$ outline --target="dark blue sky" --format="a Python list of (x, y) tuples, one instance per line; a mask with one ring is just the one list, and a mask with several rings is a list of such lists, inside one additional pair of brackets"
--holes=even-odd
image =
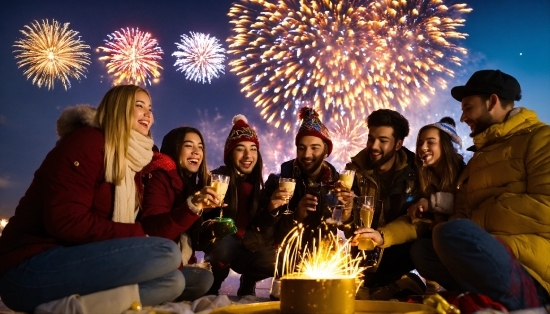
[[(172, 66), (176, 59), (171, 55), (181, 34), (191, 31), (208, 33), (220, 39), (226, 48), (225, 39), (232, 33), (227, 14), (233, 1), (222, 0), (132, 1), (106, 0), (87, 1), (4, 0), (0, 5), (0, 61), (3, 77), (0, 81), (0, 185), (0, 218), (6, 218), (12, 215), (17, 204), (32, 180), (32, 175), (56, 141), (55, 122), (61, 110), (72, 105), (86, 103), (96, 106), (111, 84), (105, 73), (104, 64), (98, 61), (99, 53), (95, 50), (110, 33), (124, 27), (136, 27), (153, 34), (164, 51), (160, 83), (148, 87), (152, 95), (156, 122), (153, 127), (154, 140), (159, 143), (168, 130), (180, 125), (194, 125), (211, 136), (207, 143), (209, 164), (217, 167), (221, 162), (220, 156), (231, 117), (242, 112), (260, 128), (266, 127), (252, 101), (241, 95), (237, 77), (226, 69), (226, 74), (208, 84), (201, 84), (185, 80), (184, 76)], [(524, 99), (517, 104), (536, 110), (543, 121), (550, 122), (550, 1), (542, 0), (515, 1), (509, 0), (477, 0), (465, 2), (474, 9), (466, 18), (465, 27), (458, 29), (470, 35), (460, 44), (469, 50), (469, 54), (463, 68), (452, 67), (457, 73), (457, 77), (449, 82), (449, 87), (464, 83), (475, 70), (497, 68), (516, 77), (522, 86)], [(21, 36), (19, 31), (33, 20), (54, 19), (62, 23), (70, 22), (70, 28), (79, 32), (85, 43), (91, 46), (91, 64), (88, 68), (87, 77), (79, 81), (71, 81), (72, 87), (66, 92), (58, 81), (54, 90), (39, 89), (23, 76), (23, 70), (17, 68), (12, 45)], [(449, 90), (439, 92), (431, 99), (440, 103), (441, 108), (459, 114), (457, 103), (449, 97)], [(273, 147), (263, 146), (262, 155), (270, 154)], [(461, 126), (462, 134), (467, 134), (467, 129)], [(290, 144), (293, 140), (293, 134), (287, 137)], [(410, 132), (412, 140), (417, 135)]]

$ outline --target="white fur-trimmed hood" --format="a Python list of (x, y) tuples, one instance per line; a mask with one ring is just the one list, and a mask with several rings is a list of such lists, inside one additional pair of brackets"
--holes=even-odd
[(60, 116), (57, 120), (56, 130), (60, 138), (70, 133), (76, 129), (81, 127), (88, 126), (98, 127), (97, 123), (95, 118), (97, 109), (89, 105), (84, 104), (82, 105), (77, 105), (73, 107), (69, 107), (63, 110)]

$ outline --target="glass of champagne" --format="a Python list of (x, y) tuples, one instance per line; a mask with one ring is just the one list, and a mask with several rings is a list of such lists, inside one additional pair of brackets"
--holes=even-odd
[[(358, 205), (360, 221), (359, 223), (360, 227), (365, 227), (370, 228), (372, 224), (374, 213), (373, 201), (374, 202), (373, 196), (359, 196), (357, 201)], [(373, 250), (375, 247), (375, 243), (370, 239), (362, 237), (358, 237), (358, 246), (359, 250)]]
[(215, 191), (218, 195), (221, 203), (217, 204), (221, 207), (220, 210), (220, 218), (224, 217), (223, 216), (223, 207), (222, 207), (225, 196), (227, 192), (230, 177), (225, 175), (219, 174), (211, 174), (211, 180), (210, 185)]
[(344, 169), (346, 170), (342, 170), (339, 175), (339, 179), (344, 187), (345, 188), (349, 191), (352, 189), (355, 173), (355, 172), (356, 171), (352, 170)]
[(201, 228), (206, 229), (207, 233), (211, 235), (213, 241), (220, 239), (237, 232), (237, 228), (232, 218), (223, 218), (223, 209), (224, 199), (228, 189), (228, 185), (231, 177), (225, 175), (219, 174), (211, 174), (210, 179), (210, 185), (215, 191), (217, 193), (220, 200), (219, 204), (220, 210), (220, 215), (218, 218), (207, 220), (202, 224)]
[(289, 197), (285, 199), (286, 205), (286, 210), (282, 213), (286, 215), (293, 214), (293, 211), (289, 209), (289, 202), (293, 195), (295, 188), (296, 183), (295, 179), (291, 178), (286, 178), (280, 177), (279, 180), (279, 187), (282, 187), (286, 189), (289, 194)]

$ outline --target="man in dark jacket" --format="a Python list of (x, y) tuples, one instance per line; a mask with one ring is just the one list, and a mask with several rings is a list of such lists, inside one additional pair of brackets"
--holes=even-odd
[[(416, 180), (416, 172), (414, 164), (414, 154), (403, 146), (404, 138), (409, 134), (409, 124), (406, 118), (396, 111), (387, 109), (381, 109), (371, 113), (367, 118), (367, 125), (369, 130), (367, 147), (351, 159), (345, 168), (356, 171), (353, 189), (355, 195), (374, 196), (374, 216), (371, 228), (376, 229), (407, 213), (408, 207), (413, 204), (417, 195)], [(406, 274), (415, 268), (409, 254), (411, 243), (395, 245), (385, 249), (376, 248), (368, 253), (366, 262), (369, 267), (365, 273), (365, 286), (372, 289), (371, 298), (378, 299), (389, 299), (398, 291), (405, 287), (420, 292), (425, 289), (423, 282), (414, 274)], [(347, 193), (347, 210), (344, 210), (342, 219), (349, 227), (349, 231), (355, 230), (357, 215), (353, 215), (351, 199)], [(352, 232), (346, 232), (350, 236)]]
[[(268, 243), (274, 246), (279, 246), (287, 234), (298, 224), (302, 224), (304, 228), (303, 243), (310, 242), (311, 236), (318, 236), (317, 229), (325, 225), (322, 223), (332, 215), (326, 203), (326, 197), (331, 185), (338, 180), (338, 173), (332, 165), (324, 160), (330, 155), (333, 146), (328, 129), (320, 120), (317, 113), (311, 108), (304, 107), (300, 109), (299, 117), (303, 120), (295, 140), (297, 151), (296, 159), (285, 162), (281, 165), (281, 171), (279, 175), (271, 174), (267, 180), (261, 206), (264, 210), (260, 223), (268, 235)], [(296, 184), (293, 192), (279, 186), (279, 178), (287, 178), (294, 179)], [(273, 291), (275, 298), (277, 293)]]

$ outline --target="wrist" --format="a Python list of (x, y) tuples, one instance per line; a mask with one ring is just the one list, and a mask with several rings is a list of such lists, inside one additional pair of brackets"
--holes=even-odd
[(195, 213), (197, 215), (201, 216), (203, 212), (203, 209), (198, 207), (199, 206), (194, 205), (192, 201), (193, 196), (189, 196), (187, 199), (187, 203), (188, 207), (189, 208), (191, 212)]

